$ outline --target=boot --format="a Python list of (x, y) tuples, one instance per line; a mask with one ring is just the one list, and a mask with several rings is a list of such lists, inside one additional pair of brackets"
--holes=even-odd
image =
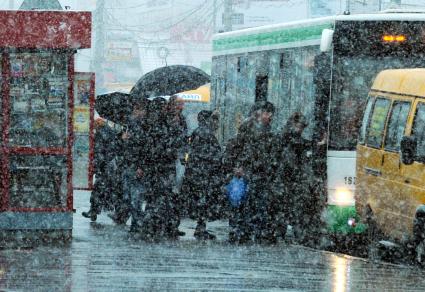
[(217, 237), (213, 234), (205, 230), (206, 231), (195, 231), (194, 235), (196, 239), (201, 240), (215, 240), (216, 238)]
[(110, 213), (106, 215), (108, 216), (108, 217), (113, 220), (114, 223), (118, 225), (126, 225), (127, 218), (122, 218), (118, 215), (115, 213)]
[(216, 239), (216, 236), (213, 234), (209, 233), (206, 229), (206, 224), (204, 223), (198, 223), (194, 233), (194, 237), (199, 240), (212, 240)]
[(82, 216), (86, 218), (90, 218), (92, 222), (95, 222), (97, 219), (97, 213), (91, 209), (87, 212), (82, 212)]

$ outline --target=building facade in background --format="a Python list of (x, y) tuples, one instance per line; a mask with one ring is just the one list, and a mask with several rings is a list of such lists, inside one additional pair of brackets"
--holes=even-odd
[[(162, 66), (176, 64), (184, 64), (196, 66), (209, 73), (211, 66), (211, 42), (213, 34), (225, 30), (227, 16), (231, 19), (231, 29), (235, 30), (259, 26), (344, 13), (348, 9), (351, 14), (375, 12), (391, 8), (425, 9), (425, 1), (420, 0), (259, 0), (120, 0), (59, 0), (64, 9), (75, 10), (90, 10), (97, 15), (100, 2), (104, 2), (103, 21), (99, 24), (94, 16), (93, 47), (102, 47), (102, 50), (83, 50), (77, 56), (76, 68), (81, 71), (93, 70), (93, 60), (98, 60), (101, 51), (102, 66), (97, 71), (97, 79), (108, 86), (102, 90), (124, 90), (121, 85), (128, 89), (142, 74)], [(16, 9), (22, 1), (15, 1)], [(102, 38), (97, 37), (99, 33), (103, 34)], [(100, 26), (102, 30), (96, 30)]]

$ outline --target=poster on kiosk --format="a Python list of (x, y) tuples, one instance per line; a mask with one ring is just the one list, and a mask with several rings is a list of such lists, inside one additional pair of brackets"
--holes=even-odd
[(73, 195), (72, 176), (73, 172), (74, 110), (74, 56), (77, 49), (89, 48), (91, 43), (91, 12), (45, 11), (0, 11), (0, 52), (1, 85), (0, 120), (1, 141), (0, 154), (1, 165), (0, 172), (1, 179), (0, 206), (0, 240), (4, 240), (9, 235), (18, 230), (32, 234), (51, 232), (59, 234), (63, 238), (72, 238)]
[(95, 92), (95, 74), (90, 72), (76, 72), (74, 80), (74, 114), (73, 118), (74, 128), (73, 159), (73, 190), (93, 190), (93, 179), (94, 167), (93, 163), (94, 155), (94, 114)]

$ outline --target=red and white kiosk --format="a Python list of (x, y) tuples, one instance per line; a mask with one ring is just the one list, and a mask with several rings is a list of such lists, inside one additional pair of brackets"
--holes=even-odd
[(0, 113), (0, 183), (0, 242), (16, 234), (33, 236), (39, 234), (57, 234), (66, 239), (71, 238), (73, 222), (73, 191), (72, 187), (73, 159), (72, 154), (74, 135), (73, 131), (74, 91), (74, 56), (77, 49), (91, 48), (91, 12), (43, 11), (0, 11), (0, 56), (1, 88)]

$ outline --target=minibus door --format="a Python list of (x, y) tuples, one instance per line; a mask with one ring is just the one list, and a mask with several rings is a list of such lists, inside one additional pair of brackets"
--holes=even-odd
[[(403, 100), (398, 100), (393, 102), (387, 125), (384, 146), (384, 151), (382, 159), (382, 164), (381, 173), (383, 182), (382, 187), (382, 198), (380, 204), (386, 215), (391, 216), (387, 221), (392, 227), (393, 231), (403, 232), (403, 226), (406, 226), (404, 221), (400, 213), (405, 211), (406, 205), (405, 207), (406, 202), (405, 198), (400, 197), (402, 192), (403, 180), (401, 175), (400, 152), (400, 147), (401, 141), (404, 135), (409, 113), (411, 106), (411, 102), (407, 99)], [(396, 216), (393, 214), (399, 214)]]
[(391, 104), (391, 100), (383, 97), (378, 97), (376, 100), (371, 119), (369, 125), (366, 138), (366, 143), (367, 147), (365, 147), (363, 156), (365, 157), (364, 162), (364, 168), (363, 170), (367, 179), (366, 185), (370, 187), (368, 191), (372, 194), (369, 197), (368, 203), (372, 208), (373, 212), (377, 213), (382, 211), (383, 198), (382, 193), (382, 161), (384, 152), (382, 147), (385, 129), (388, 114)]

